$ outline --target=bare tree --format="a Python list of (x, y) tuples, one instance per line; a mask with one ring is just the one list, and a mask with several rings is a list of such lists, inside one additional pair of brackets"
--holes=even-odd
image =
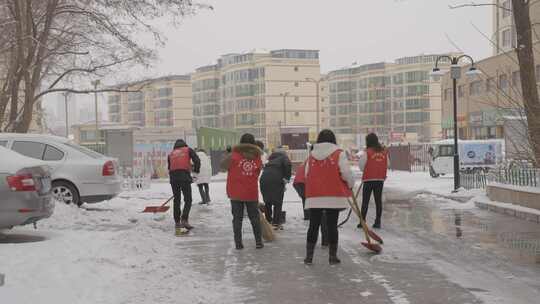
[[(75, 80), (81, 77), (98, 77), (119, 69), (135, 65), (149, 65), (156, 57), (154, 47), (146, 47), (141, 41), (149, 36), (155, 41), (155, 45), (163, 45), (165, 39), (156, 27), (152, 25), (152, 20), (168, 17), (176, 24), (185, 16), (193, 14), (198, 10), (211, 7), (188, 0), (1, 0), (0, 5), (0, 131), (27, 132), (33, 119), (34, 110), (41, 97), (52, 92), (92, 93), (95, 89), (75, 86)], [(100, 91), (113, 91), (117, 89), (105, 89)]]

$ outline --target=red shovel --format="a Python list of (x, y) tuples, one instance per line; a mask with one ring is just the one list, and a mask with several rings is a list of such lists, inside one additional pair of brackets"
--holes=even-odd
[(159, 206), (148, 206), (141, 212), (146, 213), (163, 213), (168, 211), (170, 207), (169, 206), (165, 206), (175, 197), (173, 196), (171, 197), (161, 205)]
[[(372, 238), (376, 240), (382, 244), (382, 239), (375, 233), (368, 228), (360, 213), (358, 209), (358, 205), (357, 204), (356, 199), (353, 195), (353, 202), (352, 202), (348, 199), (349, 204), (354, 212), (358, 217), (363, 229), (367, 242), (362, 242), (361, 244), (368, 249), (376, 253), (380, 253), (382, 251), (382, 247), (378, 244), (376, 243), (372, 243), (371, 239)], [(370, 235), (372, 235), (372, 236), (370, 239)]]

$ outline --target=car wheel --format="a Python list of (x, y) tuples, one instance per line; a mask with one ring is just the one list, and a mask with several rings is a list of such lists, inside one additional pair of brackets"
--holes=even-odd
[(57, 201), (62, 202), (66, 204), (74, 204), (78, 206), (82, 205), (78, 192), (73, 185), (67, 182), (60, 181), (56, 182), (53, 182), (52, 187), (52, 192), (53, 196)]

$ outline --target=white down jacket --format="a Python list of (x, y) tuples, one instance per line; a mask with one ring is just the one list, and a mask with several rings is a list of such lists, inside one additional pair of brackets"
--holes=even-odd
[(206, 153), (202, 152), (197, 152), (197, 154), (200, 159), (200, 163), (201, 165), (199, 174), (195, 175), (196, 177), (196, 183), (199, 184), (210, 183), (212, 175), (212, 170), (210, 158), (208, 157)]

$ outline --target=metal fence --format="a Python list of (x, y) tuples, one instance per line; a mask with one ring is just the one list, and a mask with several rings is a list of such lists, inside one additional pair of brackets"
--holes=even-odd
[(502, 167), (500, 168), (492, 169), (488, 171), (478, 170), (467, 172), (461, 172), (460, 175), (461, 186), (467, 189), (484, 189), (489, 182), (494, 182), (504, 184), (526, 187), (540, 187), (540, 168), (512, 168)]
[(388, 148), (390, 161), (390, 165), (389, 169), (393, 170), (404, 171), (429, 171), (430, 158), (429, 151), (430, 144), (407, 144), (403, 145), (399, 144), (400, 145), (393, 145)]

